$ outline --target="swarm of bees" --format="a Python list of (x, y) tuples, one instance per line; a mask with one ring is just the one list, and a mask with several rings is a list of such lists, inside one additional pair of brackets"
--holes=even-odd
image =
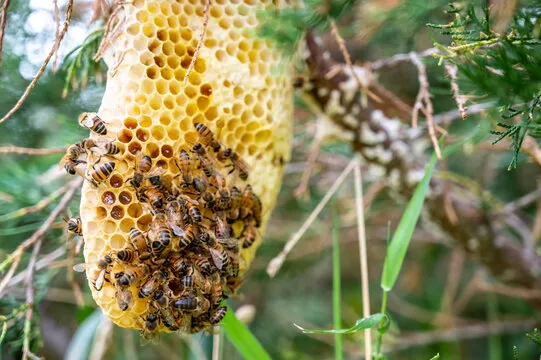
[[(133, 158), (133, 175), (127, 181), (144, 209), (153, 217), (148, 229), (131, 228), (124, 248), (106, 253), (98, 262), (98, 267), (91, 270), (90, 279), (96, 291), (100, 291), (106, 282), (114, 286), (116, 302), (121, 310), (125, 311), (132, 307), (135, 297), (147, 300), (147, 310), (140, 320), (143, 339), (154, 339), (162, 325), (171, 331), (194, 333), (208, 329), (222, 321), (228, 309), (221, 302), (235, 294), (241, 282), (239, 272), (240, 250), (251, 246), (257, 238), (262, 216), (262, 203), (248, 182), (240, 188), (231, 184), (238, 178), (245, 182), (249, 179), (249, 167), (237, 153), (218, 142), (211, 130), (201, 123), (195, 123), (194, 127), (199, 136), (197, 142), (183, 145), (174, 156), (178, 174), (171, 176), (153, 162), (151, 157), (139, 152)], [(100, 186), (115, 170), (114, 156), (120, 151), (114, 142), (99, 142), (89, 138), (69, 147), (63, 159), (63, 166), (69, 174), (80, 174), (94, 186)], [(84, 113), (78, 122), (98, 135), (107, 134), (107, 128), (98, 115)], [(82, 235), (81, 218), (72, 218), (66, 222), (69, 231)], [(78, 168), (81, 163), (87, 166), (85, 174)], [(101, 157), (108, 157), (107, 161), (101, 161)]]

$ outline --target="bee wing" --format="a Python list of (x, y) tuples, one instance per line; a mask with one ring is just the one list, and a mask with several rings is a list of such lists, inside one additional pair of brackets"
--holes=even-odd
[(86, 116), (82, 116), (80, 119), (80, 124), (85, 127), (90, 128), (94, 125), (94, 122), (91, 114), (86, 114)]
[(220, 251), (217, 250), (211, 247), (209, 247), (209, 251), (213, 260), (214, 263), (219, 270), (222, 270), (223, 266), (222, 258), (221, 255)]
[(104, 283), (105, 277), (105, 269), (103, 270), (101, 270), (96, 281), (94, 285), (96, 290), (100, 291), (102, 288)]
[(180, 195), (180, 197), (187, 201), (192, 203), (197, 206), (199, 206), (199, 202), (198, 201), (191, 198), (185, 195)]
[(83, 271), (84, 273), (87, 267), (87, 264), (85, 263), (80, 263), (75, 265), (74, 264), (73, 269), (74, 271), (82, 273)]

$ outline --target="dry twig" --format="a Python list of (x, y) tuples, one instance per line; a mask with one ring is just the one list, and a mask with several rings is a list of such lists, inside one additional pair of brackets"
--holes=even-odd
[(413, 108), (412, 117), (412, 126), (417, 128), (418, 116), (419, 111), (423, 111), (424, 114), (427, 120), (428, 131), (437, 155), (439, 159), (442, 159), (442, 155), (439, 146), (435, 130), (435, 124), (433, 116), (433, 106), (430, 99), (431, 95), (429, 92), (429, 84), (425, 66), (420, 59), (417, 54), (412, 52), (410, 54), (412, 63), (418, 68), (419, 91)]
[[(58, 0), (53, 0), (54, 11), (55, 29), (55, 39), (59, 37), (60, 31), (60, 11), (58, 5)], [(58, 48), (57, 50), (54, 57), (53, 64), (53, 72), (56, 72), (58, 69)]]
[(66, 148), (28, 148), (15, 146), (11, 145), (5, 146), (0, 146), (0, 154), (11, 154), (34, 155), (43, 155), (58, 154), (66, 152)]
[(66, 184), (55, 191), (46, 197), (42, 199), (34, 205), (16, 210), (10, 213), (0, 216), (0, 222), (9, 220), (28, 215), (39, 211), (43, 209), (61, 195), (67, 191), (69, 184)]
[[(364, 211), (362, 185), (361, 162), (360, 157), (357, 155), (355, 159), (355, 166), (354, 170), (355, 186), (356, 208), (359, 248), (360, 265), (361, 275), (362, 291), (363, 317), (368, 318), (370, 315), (370, 305), (369, 284), (368, 267), (367, 256), (366, 237)], [(372, 350), (371, 329), (364, 329), (365, 342), (364, 346), (365, 350), (365, 359), (372, 360)]]
[[(397, 54), (388, 58), (380, 59), (370, 63), (370, 68), (376, 72), (382, 68), (387, 67), (394, 66), (402, 62), (411, 61), (411, 52), (407, 54)], [(436, 48), (430, 48), (415, 54), (419, 57), (426, 57), (430, 56), (434, 53), (439, 53), (439, 50)]]
[[(98, 62), (102, 58), (104, 54), (107, 49), (112, 43), (120, 34), (120, 30), (124, 24), (124, 21), (118, 19), (118, 15), (121, 9), (122, 5), (129, 3), (129, 1), (115, 0), (112, 6), (112, 11), (109, 17), (105, 26), (104, 34), (96, 52), (93, 58), (94, 61)], [(116, 66), (120, 65), (117, 62)]]
[(66, 18), (64, 22), (63, 26), (50, 51), (41, 66), (37, 73), (32, 80), (25, 90), (23, 94), (19, 99), (15, 105), (8, 111), (6, 115), (0, 119), (0, 123), (4, 122), (16, 112), (22, 105), (33, 89), (44, 72), (52, 57), (57, 51), (66, 33), (70, 23), (72, 13), (73, 5), (73, 0), (68, 0), (66, 11)]
[(13, 275), (21, 259), (22, 255), (26, 249), (35, 244), (42, 239), (45, 234), (51, 227), (55, 221), (56, 218), (65, 210), (77, 190), (81, 185), (84, 180), (79, 178), (72, 181), (68, 190), (64, 195), (59, 203), (42, 225), (33, 235), (18, 246), (15, 251), (8, 256), (0, 265), (0, 270), (2, 270), (11, 263), (11, 266), (8, 272), (0, 284), (0, 298), (2, 297), (2, 293), (4, 289)]
[(353, 159), (336, 180), (328, 191), (297, 232), (296, 231), (286, 244), (280, 254), (271, 260), (267, 268), (267, 272), (270, 277), (274, 277), (280, 269), (287, 256), (291, 251), (319, 214), (323, 209), (330, 199), (353, 169), (357, 161), (356, 159)]
[(460, 89), (457, 83), (457, 66), (453, 64), (445, 63), (445, 69), (450, 79), (451, 83), (451, 89), (460, 114), (464, 121), (468, 116), (467, 111), (465, 104), (466, 100), (466, 96), (460, 94)]
[(184, 78), (184, 85), (186, 85), (190, 73), (195, 65), (200, 49), (204, 41), (204, 39), (208, 25), (209, 19), (209, 13), (211, 2), (211, 0), (206, 0), (205, 6), (203, 11), (204, 11), (203, 29), (202, 29), (199, 40), (189, 66), (187, 70), (186, 74)]
[(1, 8), (0, 9), (0, 65), (2, 61), (2, 54), (3, 42), (5, 31), (5, 26), (6, 28), (8, 10), (11, 0), (4, 0), (4, 1)]

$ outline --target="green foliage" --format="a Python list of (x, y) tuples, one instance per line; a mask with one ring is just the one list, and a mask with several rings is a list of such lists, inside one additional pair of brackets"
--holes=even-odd
[[(533, 334), (526, 333), (526, 337), (533, 342), (538, 345), (541, 346), (541, 336), (537, 328), (533, 329)], [(518, 347), (517, 346), (513, 346), (513, 360), (521, 360), (519, 353)], [(540, 351), (541, 347), (538, 347), (538, 351), (539, 349)]]
[(223, 327), (226, 337), (246, 360), (261, 360), (272, 359), (265, 350), (257, 339), (244, 324), (239, 321), (231, 309), (229, 309), (226, 314), (223, 321)]
[(363, 330), (372, 328), (380, 324), (382, 320), (386, 323), (385, 328), (387, 329), (390, 325), (390, 318), (385, 314), (377, 313), (364, 318), (359, 319), (352, 327), (344, 329), (333, 329), (329, 330), (315, 329), (305, 329), (296, 324), (293, 324), (301, 331), (306, 334), (351, 334)]
[[(333, 204), (332, 215), (333, 220), (332, 229), (332, 238), (333, 246), (332, 244), (333, 256), (333, 320), (334, 328), (338, 329), (342, 327), (341, 320), (341, 274), (340, 251), (339, 235), (340, 231), (340, 220), (336, 205), (337, 204)], [(335, 334), (335, 360), (339, 360), (343, 359), (343, 349), (342, 334)]]
[(429, 188), (429, 184), (434, 167), (437, 161), (436, 153), (434, 153), (425, 171), (424, 177), (417, 187), (404, 213), (388, 247), (385, 259), (381, 283), (382, 289), (387, 292), (391, 291), (395, 284), (397, 279), (414, 231), (422, 210), (425, 198)]
[(62, 94), (63, 99), (67, 96), (70, 89), (82, 89), (86, 87), (89, 79), (99, 84), (102, 81), (105, 70), (100, 61), (96, 62), (93, 58), (97, 51), (104, 34), (104, 29), (99, 29), (90, 33), (80, 46), (76, 47), (65, 56), (62, 68), (66, 73), (65, 82)]
[(440, 62), (450, 62), (458, 67), (461, 90), (465, 93), (471, 93), (494, 103), (501, 113), (502, 121), (496, 124), (504, 129), (491, 131), (498, 137), (494, 140), (494, 144), (506, 138), (510, 138), (513, 155), (509, 168), (516, 168), (519, 152), (527, 134), (540, 138), (541, 115), (539, 111), (541, 93), (539, 89), (541, 85), (541, 24), (539, 16), (541, 15), (541, 1), (537, 0), (517, 12), (507, 32), (501, 35), (495, 31), (487, 4), (468, 3), (461, 8), (451, 2), (449, 13), (455, 16), (453, 21), (444, 25), (427, 24), (428, 26), (439, 29), (443, 35), (449, 35), (453, 43), (448, 47), (435, 43), (442, 52), (438, 55)]
[(326, 31), (329, 29), (331, 22), (336, 20), (351, 10), (358, 0), (306, 0), (302, 8), (288, 8), (278, 12), (262, 11), (259, 16), (261, 23), (258, 34), (262, 37), (271, 39), (285, 52), (294, 54), (297, 44), (307, 30)]

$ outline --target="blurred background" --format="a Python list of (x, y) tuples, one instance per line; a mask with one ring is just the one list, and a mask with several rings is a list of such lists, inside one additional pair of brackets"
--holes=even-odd
[[(334, 355), (332, 335), (305, 335), (294, 327), (293, 322), (308, 328), (332, 328), (332, 293), (331, 212), (333, 208), (339, 213), (342, 281), (342, 324), (349, 326), (362, 316), (361, 285), (353, 179), (346, 180), (335, 197), (308, 230), (275, 278), (268, 278), (266, 267), (315, 207), (353, 156), (348, 144), (339, 141), (322, 143), (305, 196), (294, 196), (304, 173), (316, 129), (314, 117), (298, 98), (294, 127), (294, 148), (291, 162), (287, 165), (283, 186), (266, 235), (241, 291), (241, 297), (230, 304), (275, 359), (331, 359)], [(539, 345), (525, 337), (536, 326), (534, 306), (519, 294), (501, 291), (482, 279), (489, 277), (476, 262), (422, 220), (415, 233), (397, 285), (389, 297), (388, 309), (392, 317), (391, 331), (384, 336), (384, 349), (389, 359), (429, 359), (439, 352), (443, 359), (513, 359), (513, 345), (520, 350), (520, 359), (536, 359), (539, 355)], [(173, 335), (162, 336), (159, 344), (140, 347), (138, 333), (110, 325), (96, 308), (83, 275), (70, 271), (72, 263), (83, 262), (82, 255), (74, 255), (78, 240), (65, 235), (63, 220), (59, 217), (44, 239), (36, 275), (36, 313), (28, 334), (33, 348), (46, 359), (145, 359), (153, 356), (162, 359), (188, 359), (211, 358), (212, 336), (202, 334), (183, 338)], [(14, 145), (33, 148), (63, 148), (85, 137), (88, 132), (76, 123), (80, 112), (97, 110), (104, 90), (102, 64), (87, 66), (85, 73), (66, 85), (70, 62), (66, 55), (102, 25), (99, 21), (89, 25), (93, 12), (93, 1), (75, 1), (72, 21), (55, 63), (43, 76), (21, 109), (0, 127), (0, 146)], [(447, 12), (450, 2), (439, 0), (367, 0), (356, 2), (338, 24), (354, 63), (361, 64), (412, 51), (421, 52), (434, 46), (434, 42), (449, 45), (451, 38), (425, 24), (447, 24), (455, 18)], [(0, 262), (39, 227), (58, 201), (57, 190), (69, 180), (58, 164), (63, 149), (56, 153), (36, 156), (0, 153)], [(55, 27), (53, 0), (11, 0), (0, 68), (0, 114), (5, 114), (17, 100), (42, 63), (54, 39)], [(490, 146), (493, 137), (488, 137), (476, 148), (465, 148), (447, 160), (447, 170), (475, 181), (501, 201), (508, 202), (537, 189), (540, 168), (520, 157), (518, 167), (512, 171), (507, 170), (513, 154), (506, 147)], [(380, 279), (385, 254), (387, 223), (395, 228), (406, 206), (373, 186), (378, 181), (367, 174), (364, 185), (366, 193), (375, 195), (366, 212), (371, 300), (372, 311), (379, 309), (381, 300)], [(7, 316), (8, 327), (1, 345), (0, 358), (20, 359), (24, 330), (24, 277), (17, 274), (0, 299), (0, 315)], [(409, 105), (413, 105), (419, 86), (417, 68), (408, 60), (377, 72), (380, 83)], [(435, 58), (425, 57), (435, 115), (456, 109), (448, 78)], [(461, 137), (480, 130), (487, 133), (501, 117), (495, 107), (486, 111), (470, 114), (466, 121), (453, 121), (449, 129), (452, 136)], [(490, 1), (494, 27), (505, 32), (516, 13), (530, 3), (516, 0)], [(362, 332), (344, 337), (345, 358), (356, 359), (363, 357)], [(52, 194), (56, 199), (34, 212), (19, 217), (11, 212), (37, 204)], [(343, 60), (334, 38), (322, 31), (325, 46), (336, 60)], [(241, 358), (235, 349), (225, 341), (223, 359)], [(537, 206), (535, 201), (523, 209), (525, 218), (534, 219)], [(24, 254), (19, 271), (24, 270), (30, 254)], [(482, 102), (482, 95), (470, 93), (466, 87), (474, 102)], [(77, 194), (69, 207), (77, 215)], [(65, 1), (57, 0), (62, 16)]]

